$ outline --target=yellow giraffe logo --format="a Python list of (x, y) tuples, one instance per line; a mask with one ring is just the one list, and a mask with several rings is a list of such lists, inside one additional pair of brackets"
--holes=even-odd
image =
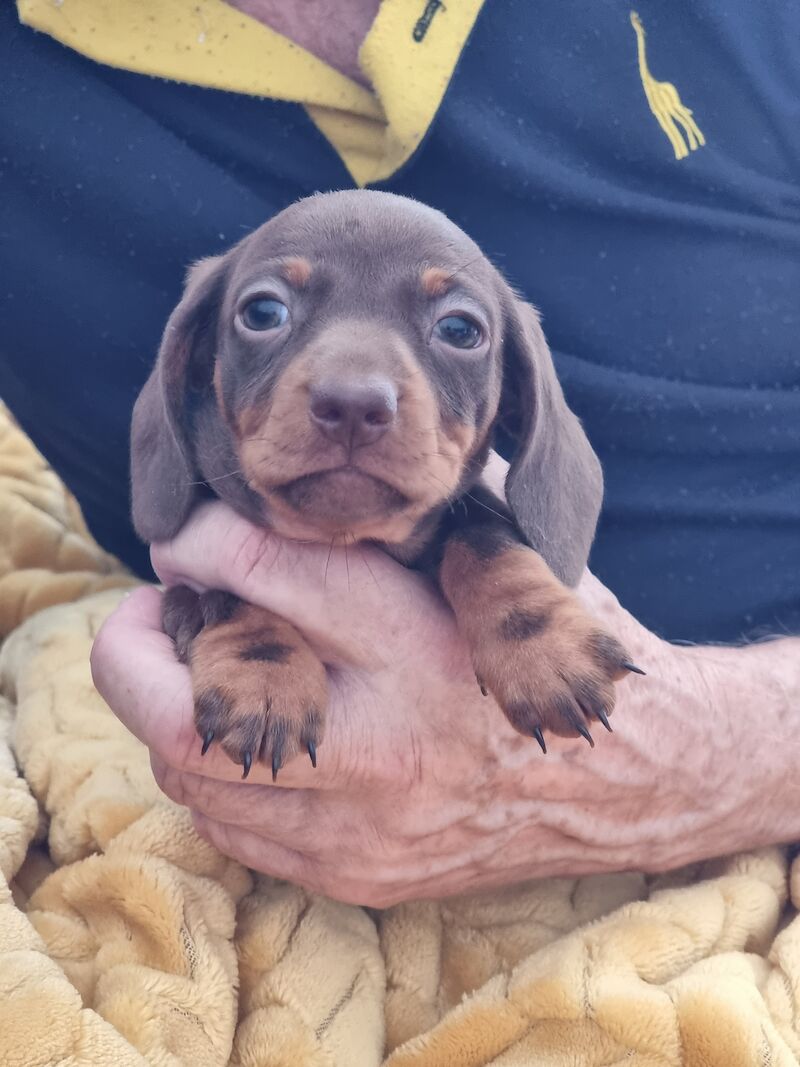
[[(630, 20), (637, 37), (639, 72), (649, 107), (672, 145), (676, 159), (683, 159), (692, 151), (705, 144), (704, 136), (694, 120), (692, 111), (682, 104), (676, 87), (672, 83), (657, 81), (652, 75), (648, 67), (646, 54), (645, 31), (639, 16), (635, 11), (630, 11)], [(677, 123), (683, 128), (683, 134), (679, 131)]]

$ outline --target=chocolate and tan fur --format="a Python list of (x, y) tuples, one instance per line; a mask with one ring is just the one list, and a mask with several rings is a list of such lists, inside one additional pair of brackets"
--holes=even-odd
[[(518, 299), (475, 244), (443, 215), (414, 201), (378, 192), (355, 191), (314, 196), (289, 207), (226, 254), (197, 264), (167, 325), (157, 363), (135, 406), (132, 431), (133, 519), (138, 532), (149, 543), (176, 534), (202, 490), (211, 490), (253, 521), (289, 538), (333, 543), (374, 542), (400, 561), (435, 577), (469, 646), (480, 685), (493, 695), (515, 728), (545, 745), (543, 731), (587, 737), (592, 719), (607, 725), (614, 701), (613, 683), (632, 669), (624, 650), (586, 614), (571, 591), (585, 567), (602, 497), (601, 470), (578, 421), (566, 406), (535, 311)], [(302, 748), (314, 761), (323, 732), (326, 703), (326, 671), (294, 626), (221, 591), (198, 595), (181, 586), (165, 596), (164, 626), (193, 675), (197, 725), (205, 750), (215, 740), (248, 773), (254, 759), (267, 758), (274, 773)], [(515, 443), (503, 502), (481, 484), (481, 475), (498, 428)]]

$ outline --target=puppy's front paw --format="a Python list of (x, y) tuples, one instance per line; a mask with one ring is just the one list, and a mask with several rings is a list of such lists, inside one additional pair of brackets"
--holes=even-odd
[(322, 741), (327, 694), (326, 669), (293, 626), (256, 608), (242, 604), (229, 620), (204, 628), (191, 644), (190, 663), (195, 703), (195, 722), (205, 753), (212, 743), (218, 743), (231, 759), (243, 766), (243, 777), (247, 777), (254, 761), (262, 758), (272, 770), (273, 781), (281, 767), (298, 753), (306, 753), (315, 767), (318, 744)]
[(539, 602), (517, 603), (473, 648), (473, 659), (480, 686), (494, 696), (514, 728), (524, 735), (534, 737), (546, 752), (545, 730), (566, 737), (581, 735), (593, 746), (590, 724), (595, 720), (611, 731), (609, 718), (615, 703), (614, 683), (632, 671), (644, 673), (632, 664), (624, 648), (593, 621), (565, 589), (562, 597), (545, 608)]

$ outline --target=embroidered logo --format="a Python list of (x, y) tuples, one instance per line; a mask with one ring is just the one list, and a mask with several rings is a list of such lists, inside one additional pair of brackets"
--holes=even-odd
[(415, 42), (421, 43), (425, 37), (427, 33), (433, 18), (440, 9), (444, 10), (444, 3), (440, 0), (427, 0), (424, 10), (421, 16), (414, 25), (412, 36)]
[[(649, 107), (672, 145), (676, 159), (683, 159), (691, 152), (705, 144), (705, 137), (693, 119), (693, 112), (682, 103), (676, 87), (672, 83), (657, 81), (652, 75), (648, 67), (646, 54), (645, 31), (639, 16), (635, 11), (630, 11), (630, 22), (636, 34), (637, 40), (639, 73)], [(679, 130), (679, 124), (683, 131)]]

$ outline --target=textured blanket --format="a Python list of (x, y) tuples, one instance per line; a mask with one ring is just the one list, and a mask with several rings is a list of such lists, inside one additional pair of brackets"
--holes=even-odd
[(376, 922), (366, 913), (247, 872), (196, 837), (187, 814), (157, 793), (146, 750), (122, 728), (92, 687), (87, 659), (94, 633), (132, 580), (92, 542), (74, 502), (0, 407), (0, 637), (7, 635), (0, 651), (0, 1063), (7, 1067), (110, 1065), (241, 1065), (245, 1067), (595, 1067), (614, 1064), (653, 1067), (797, 1067), (800, 1056), (800, 867), (779, 850), (767, 850), (654, 880), (635, 874), (530, 882), (500, 893), (394, 907)]

